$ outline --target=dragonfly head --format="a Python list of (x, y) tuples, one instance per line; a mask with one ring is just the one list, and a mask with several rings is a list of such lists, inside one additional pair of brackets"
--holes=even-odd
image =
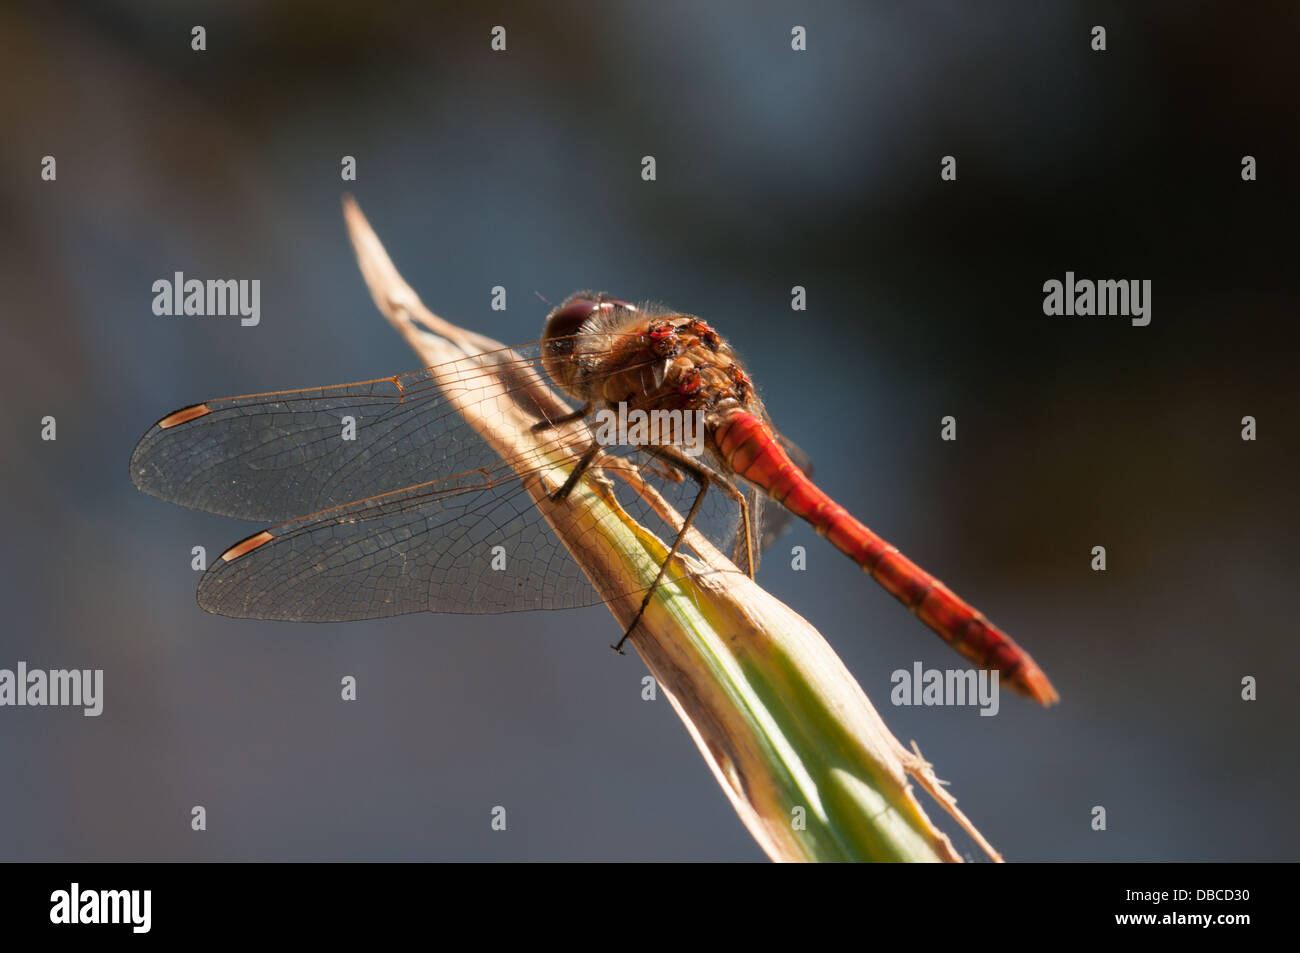
[(619, 311), (638, 311), (634, 305), (603, 293), (579, 292), (569, 297), (548, 315), (542, 342), (543, 362), (549, 375), (566, 394), (580, 401), (587, 400), (584, 377), (591, 360), (583, 358), (590, 345), (584, 347), (584, 337), (609, 325), (614, 314)]

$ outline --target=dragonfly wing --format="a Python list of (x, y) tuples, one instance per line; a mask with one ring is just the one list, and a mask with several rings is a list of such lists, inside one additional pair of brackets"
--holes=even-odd
[(415, 612), (492, 613), (532, 609), (555, 609), (591, 605), (602, 600), (551, 530), (520, 480), (511, 478), (479, 488), (416, 486), (272, 527), (232, 547), (203, 575), (198, 592), (199, 604), (207, 611), (226, 616), (293, 621), (346, 621), (386, 617)]
[[(498, 355), (480, 356), (395, 377), (336, 386), (214, 400), (177, 411), (152, 426), (137, 444), (130, 463), (131, 480), (142, 490), (167, 501), (226, 516), (268, 522), (287, 520), (444, 476), (498, 463), (500, 459), (458, 412), (443, 387), (455, 388), (457, 400), (473, 399), (479, 389), (486, 399), (525, 401), (537, 379), (531, 357), (511, 351), (509, 360)], [(501, 397), (502, 366), (518, 377)], [(535, 404), (526, 407), (540, 419)]]

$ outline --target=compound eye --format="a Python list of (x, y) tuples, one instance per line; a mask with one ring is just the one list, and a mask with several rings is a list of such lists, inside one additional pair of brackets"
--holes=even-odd
[(554, 310), (548, 317), (543, 339), (567, 338), (580, 333), (585, 322), (599, 312), (622, 308), (635, 311), (634, 305), (602, 294), (580, 293), (569, 298)]

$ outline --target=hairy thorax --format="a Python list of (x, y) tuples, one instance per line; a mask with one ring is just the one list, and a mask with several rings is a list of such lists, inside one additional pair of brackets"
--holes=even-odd
[(757, 404), (752, 384), (728, 345), (706, 322), (688, 315), (675, 315), (649, 318), (619, 328), (618, 343), (609, 348), (590, 378), (595, 384), (588, 398), (596, 405), (615, 409), (622, 403), (630, 410), (677, 410), (704, 414), (707, 427), (734, 409), (756, 410)]

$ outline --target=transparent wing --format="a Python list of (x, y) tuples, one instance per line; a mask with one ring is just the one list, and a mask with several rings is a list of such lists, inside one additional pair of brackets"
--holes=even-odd
[(236, 545), (204, 575), (197, 594), (201, 606), (210, 612), (237, 617), (299, 621), (341, 621), (376, 618), (421, 611), (479, 613), (579, 607), (601, 602), (590, 582), (547, 525), (520, 478), (500, 471), (474, 485), (433, 484), (413, 487), (276, 526)]
[(504, 368), (521, 376), (520, 385), (508, 391), (539, 421), (563, 405), (537, 406), (530, 375), (539, 363), (538, 344), (473, 357), (389, 378), (325, 387), (233, 397), (209, 401), (173, 412), (149, 429), (139, 442), (130, 461), (130, 474), (137, 488), (167, 501), (222, 515), (257, 521), (281, 521), (453, 474), (499, 463), (500, 459), (454, 407), (451, 398), (498, 386)]
[[(519, 471), (501, 465), (345, 505), (265, 530), (232, 547), (204, 575), (197, 595), (203, 609), (227, 616), (294, 621), (349, 621), (418, 612), (495, 613), (530, 609), (557, 609), (591, 605), (603, 601), (536, 505), (528, 487), (539, 471)], [(616, 457), (611, 463), (588, 472), (587, 480), (602, 480), (621, 506), (643, 525), (671, 540), (673, 531), (642, 496), (618, 477), (620, 468), (633, 464)], [(712, 540), (734, 544), (735, 512), (710, 493), (695, 526)], [(678, 512), (686, 512), (695, 484), (665, 480), (656, 489)], [(624, 579), (603, 580), (611, 592), (634, 591)], [(578, 534), (603, 531), (595, 522), (579, 527)], [(666, 576), (670, 581), (685, 571), (675, 563)]]

